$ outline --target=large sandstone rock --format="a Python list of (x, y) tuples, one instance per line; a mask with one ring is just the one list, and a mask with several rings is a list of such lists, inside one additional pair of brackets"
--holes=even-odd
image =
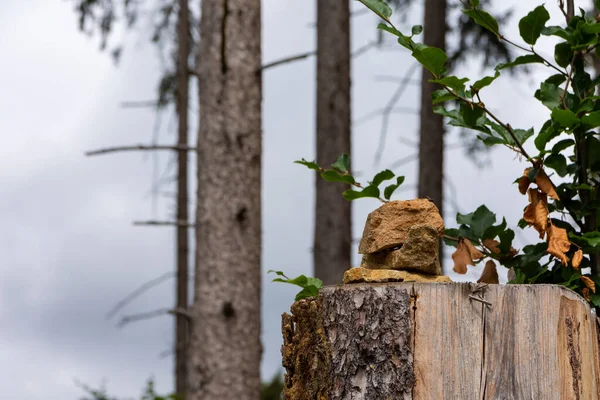
[(377, 270), (358, 267), (347, 270), (344, 274), (343, 282), (346, 284), (363, 282), (370, 283), (395, 282), (451, 282), (450, 278), (446, 276), (438, 276), (415, 273), (411, 273), (406, 271), (401, 271), (385, 269), (377, 269)]
[(437, 208), (432, 202), (426, 199), (415, 199), (406, 201), (391, 201), (383, 205), (369, 214), (365, 226), (359, 248), (359, 253), (364, 254), (369, 254), (398, 246), (406, 241), (408, 233), (411, 227), (415, 225), (428, 225), (436, 229), (439, 235), (443, 235), (444, 229), (444, 224)]
[(426, 225), (414, 225), (409, 228), (405, 241), (400, 249), (392, 250), (384, 250), (374, 253), (363, 255), (361, 267), (371, 269), (410, 270), (426, 274), (437, 275), (441, 275), (442, 272), (439, 260), (439, 234), (437, 228)]

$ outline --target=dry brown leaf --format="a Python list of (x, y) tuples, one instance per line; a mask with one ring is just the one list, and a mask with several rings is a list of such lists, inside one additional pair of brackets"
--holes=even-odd
[(474, 265), (473, 261), (470, 254), (466, 244), (465, 245), (464, 240), (460, 240), (456, 250), (452, 255), (452, 258), (454, 262), (453, 271), (459, 274), (465, 274), (467, 271), (467, 265)]
[(538, 231), (540, 239), (543, 239), (546, 232), (549, 212), (548, 207), (547, 195), (537, 189), (531, 188), (528, 190), (530, 203), (526, 208), (523, 215), (523, 219), (531, 226), (532, 224), (536, 231)]
[(572, 258), (571, 263), (572, 261), (572, 266), (576, 269), (578, 269), (582, 261), (583, 257), (583, 253), (581, 249), (580, 249), (576, 251)]
[(528, 174), (530, 170), (530, 168), (526, 168), (524, 172), (522, 177), (519, 179), (518, 183), (518, 187), (521, 194), (525, 195), (531, 183), (531, 182), (528, 177)]
[(584, 297), (587, 301), (590, 301), (590, 297), (589, 292), (590, 290), (586, 287), (587, 288), (583, 288), (582, 292)]
[[(484, 239), (482, 242), (484, 246), (485, 247), (493, 253), (495, 254), (499, 254), (502, 252), (501, 251), (498, 246), (500, 243), (496, 240), (491, 239), (487, 238), (489, 239)], [(509, 251), (509, 256), (513, 256), (517, 254), (517, 250), (515, 249), (511, 246), (510, 250)]]
[(565, 253), (570, 250), (570, 243), (568, 239), (568, 235), (565, 229), (550, 225), (547, 230), (548, 238), (547, 236), (548, 243), (548, 247), (547, 252), (559, 259), (563, 265), (568, 265), (568, 259)]
[(543, 169), (540, 169), (535, 179), (536, 183), (540, 190), (547, 194), (551, 199), (560, 200), (550, 180)]
[(488, 260), (486, 263), (483, 271), (480, 278), (478, 279), (477, 283), (498, 284), (499, 282), (499, 277), (497, 271), (496, 265), (493, 260)]
[(464, 239), (464, 242), (467, 249), (472, 260), (478, 260), (484, 257), (484, 254), (480, 251), (473, 245), (469, 239)]
[(594, 281), (588, 277), (583, 275), (579, 277), (581, 278), (581, 280), (585, 283), (586, 287), (594, 293), (596, 292), (595, 285)]

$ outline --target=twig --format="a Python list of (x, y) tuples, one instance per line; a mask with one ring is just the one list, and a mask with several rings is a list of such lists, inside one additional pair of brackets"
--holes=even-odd
[(266, 64), (261, 67), (261, 70), (265, 70), (271, 68), (284, 64), (296, 61), (305, 59), (311, 56), (316, 55), (316, 51), (311, 51), (309, 52), (308, 52), (278, 60), (271, 62)]
[(153, 287), (158, 285), (163, 282), (174, 277), (174, 272), (168, 272), (163, 274), (158, 277), (146, 282), (139, 287), (117, 303), (106, 315), (106, 319), (112, 318), (117, 312), (123, 308), (133, 300), (138, 297), (145, 292)]
[(418, 158), (418, 154), (413, 154), (408, 156), (407, 156), (400, 159), (396, 161), (388, 167), (388, 169), (393, 170), (406, 164), (417, 159)]
[(407, 71), (403, 79), (400, 83), (397, 89), (384, 109), (378, 147), (376, 151), (374, 163), (376, 168), (378, 167), (382, 157), (385, 146), (385, 142), (388, 128), (391, 111), (408, 86), (412, 75), (419, 69), (420, 64), (416, 63)]
[(164, 145), (132, 145), (128, 146), (123, 146), (104, 148), (96, 150), (89, 151), (84, 154), (87, 156), (92, 156), (99, 155), (116, 152), (133, 151), (150, 151), (159, 150), (182, 151), (197, 151), (197, 148), (192, 146), (165, 145)]
[(169, 309), (168, 313), (174, 315), (181, 315), (191, 320), (191, 314), (189, 310), (187, 309), (179, 308)]
[(149, 220), (147, 221), (133, 221), (132, 225), (137, 226), (181, 226), (185, 227), (194, 228), (196, 227), (196, 224), (185, 221), (165, 221)]
[(469, 299), (477, 301), (487, 305), (491, 307), (492, 305), (493, 304), (479, 297), (471, 295), (468, 295)]
[[(153, 107), (157, 107), (161, 105), (159, 101), (160, 100), (148, 100), (144, 101), (131, 101), (123, 102), (121, 103), (121, 107), (126, 108), (140, 108)], [(172, 99), (168, 98), (167, 103), (172, 101)]]
[[(376, 117), (383, 115), (387, 110), (384, 108), (378, 109), (371, 112), (362, 117), (359, 118), (352, 123), (355, 125), (359, 125), (364, 123)], [(418, 110), (412, 108), (406, 107), (395, 107), (388, 111), (390, 114), (418, 114)]]
[(121, 328), (130, 323), (143, 320), (154, 318), (159, 316), (171, 314), (169, 309), (159, 309), (157, 310), (141, 313), (125, 316), (120, 320), (117, 326)]

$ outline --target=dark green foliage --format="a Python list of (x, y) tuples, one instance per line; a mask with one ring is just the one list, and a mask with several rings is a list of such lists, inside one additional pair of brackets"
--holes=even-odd
[(282, 400), (283, 384), (282, 373), (278, 373), (273, 376), (270, 382), (263, 382), (261, 386), (261, 400)]

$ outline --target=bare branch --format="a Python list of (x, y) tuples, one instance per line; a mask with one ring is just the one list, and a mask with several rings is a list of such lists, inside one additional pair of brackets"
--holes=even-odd
[(157, 310), (125, 316), (118, 322), (118, 327), (123, 327), (130, 323), (148, 319), (151, 319), (159, 316), (171, 314), (169, 309), (159, 309)]
[(168, 313), (174, 315), (180, 315), (185, 317), (191, 320), (191, 313), (188, 309), (180, 308), (176, 308), (169, 310)]
[(418, 70), (419, 64), (415, 63), (412, 67), (408, 69), (403, 79), (400, 83), (397, 89), (384, 109), (378, 148), (375, 155), (375, 161), (374, 163), (376, 168), (378, 167), (382, 157), (385, 146), (385, 141), (386, 139), (391, 111), (408, 86), (408, 85), (413, 74)]
[(293, 56), (271, 62), (266, 64), (261, 67), (261, 70), (265, 71), (264, 70), (284, 64), (288, 63), (305, 59), (311, 56), (316, 55), (316, 51), (312, 51), (304, 53), (303, 53)]
[[(121, 105), (122, 108), (139, 108), (160, 107), (162, 104), (157, 100), (146, 100), (144, 101), (130, 101), (122, 102)], [(171, 100), (171, 99), (167, 99), (167, 103), (173, 100)]]
[[(405, 80), (405, 78), (396, 76), (388, 75), (377, 75), (373, 78), (377, 81), (384, 82), (394, 82), (399, 83)], [(417, 86), (421, 84), (421, 81), (417, 79), (409, 79), (407, 80), (409, 84)]]
[(149, 220), (147, 221), (134, 221), (133, 224), (135, 226), (181, 226), (185, 227), (194, 228), (196, 227), (196, 224), (185, 221), (165, 221)]
[(396, 161), (387, 168), (388, 169), (393, 170), (402, 166), (417, 159), (418, 158), (418, 154), (413, 154), (408, 156), (407, 156), (400, 159)]
[(388, 110), (385, 108), (375, 110), (362, 117), (358, 118), (354, 123), (355, 125), (359, 125), (369, 121), (375, 118), (385, 114), (386, 112), (392, 114), (414, 114), (418, 115), (418, 110), (413, 108), (405, 107), (395, 107), (390, 110)]
[(106, 315), (106, 319), (112, 318), (118, 311), (122, 309), (133, 300), (148, 290), (175, 276), (173, 272), (168, 272), (163, 274), (158, 277), (148, 281), (144, 283), (139, 287), (117, 303)]
[(361, 47), (351, 53), (351, 58), (356, 58), (365, 53), (369, 50), (376, 47), (377, 46), (377, 42), (376, 41), (372, 41)]
[(197, 151), (197, 148), (192, 146), (165, 145), (132, 145), (130, 146), (122, 146), (105, 148), (86, 152), (85, 155), (88, 156), (92, 156), (106, 154), (115, 152), (134, 151), (152, 151), (159, 150), (182, 151)]

